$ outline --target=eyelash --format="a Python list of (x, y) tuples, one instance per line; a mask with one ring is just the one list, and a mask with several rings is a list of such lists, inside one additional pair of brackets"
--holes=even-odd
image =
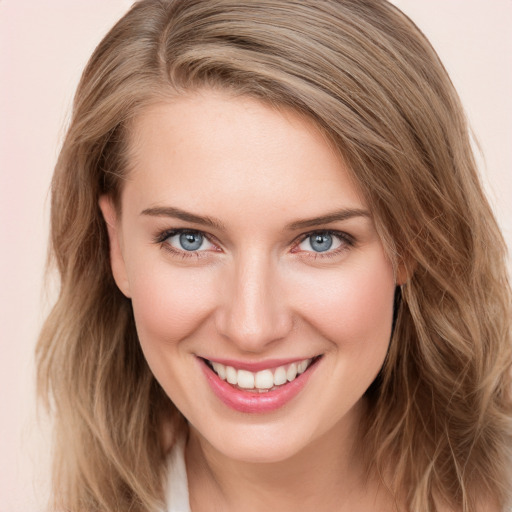
[(167, 230), (160, 233), (155, 237), (154, 242), (159, 245), (163, 249), (169, 252), (174, 256), (181, 257), (182, 259), (191, 258), (200, 259), (208, 256), (206, 251), (189, 251), (177, 249), (165, 241), (174, 236), (184, 234), (200, 234), (207, 240), (214, 245), (218, 245), (212, 240), (212, 236), (199, 230), (185, 229), (174, 229), (172, 230)]
[(304, 251), (304, 257), (311, 258), (315, 260), (320, 259), (324, 259), (335, 258), (355, 245), (355, 239), (347, 233), (339, 231), (329, 230), (315, 230), (299, 236), (298, 242), (293, 244), (292, 253), (302, 242), (315, 235), (328, 235), (336, 238), (342, 243), (339, 247), (332, 250), (328, 250), (324, 252)]
[[(305, 257), (314, 259), (333, 258), (344, 252), (355, 245), (355, 239), (347, 233), (338, 231), (328, 230), (315, 230), (301, 235), (292, 242), (292, 253), (303, 252)], [(175, 256), (181, 257), (182, 259), (191, 258), (201, 259), (208, 256), (208, 251), (188, 251), (177, 249), (165, 241), (174, 236), (184, 234), (200, 234), (212, 244), (217, 245), (212, 236), (199, 230), (185, 229), (173, 229), (164, 231), (156, 235), (153, 242), (157, 244), (163, 249)], [(325, 252), (305, 251), (299, 251), (295, 250), (299, 245), (310, 237), (321, 234), (338, 238), (341, 243), (340, 247), (333, 250), (326, 250)]]

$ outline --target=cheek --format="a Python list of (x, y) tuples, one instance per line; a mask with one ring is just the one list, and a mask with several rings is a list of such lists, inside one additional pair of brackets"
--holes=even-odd
[(206, 275), (196, 275), (184, 269), (174, 269), (168, 265), (159, 265), (148, 266), (149, 271), (139, 271), (131, 281), (132, 303), (139, 341), (146, 360), (154, 376), (180, 411), (188, 417), (193, 414), (192, 403), (197, 403), (198, 397), (192, 395), (194, 388), (189, 385), (194, 376), (191, 372), (190, 359), (190, 340), (211, 313), (212, 295), (212, 284)]
[(159, 344), (163, 347), (174, 344), (188, 337), (192, 332), (198, 328), (211, 311), (212, 305), (212, 285), (208, 272), (200, 273), (189, 272), (185, 269), (173, 269), (168, 266), (162, 266), (154, 265), (150, 271), (140, 272), (133, 276), (131, 283), (132, 302), (137, 329), (142, 346)]
[(302, 309), (307, 320), (312, 325), (327, 338), (345, 350), (362, 350), (366, 348), (372, 350), (380, 346), (386, 351), (391, 332), (395, 284), (391, 264), (377, 251), (353, 266), (347, 265), (327, 273), (319, 280), (301, 288), (312, 291), (306, 295), (302, 292)]

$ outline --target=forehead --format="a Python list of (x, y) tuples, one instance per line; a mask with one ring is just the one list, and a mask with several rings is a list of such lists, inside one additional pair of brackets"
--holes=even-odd
[(318, 207), (323, 203), (332, 207), (361, 207), (361, 197), (345, 165), (320, 128), (311, 120), (290, 109), (273, 108), (255, 99), (230, 95), (220, 92), (202, 91), (155, 104), (143, 111), (133, 122), (129, 138), (129, 177), (126, 189), (136, 189), (146, 202), (187, 202), (185, 206), (201, 208), (208, 203), (224, 205), (226, 200), (244, 207), (251, 204), (259, 209), (271, 206), (280, 209), (311, 203), (311, 207)]

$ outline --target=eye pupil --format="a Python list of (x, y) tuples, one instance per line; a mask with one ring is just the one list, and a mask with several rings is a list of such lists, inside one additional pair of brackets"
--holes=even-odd
[(203, 236), (199, 233), (182, 233), (179, 238), (180, 244), (183, 249), (187, 251), (193, 251), (198, 250), (201, 246), (203, 242)]
[(318, 252), (322, 252), (326, 251), (330, 249), (333, 243), (332, 236), (327, 233), (323, 233), (317, 234), (311, 236), (310, 244), (314, 251)]

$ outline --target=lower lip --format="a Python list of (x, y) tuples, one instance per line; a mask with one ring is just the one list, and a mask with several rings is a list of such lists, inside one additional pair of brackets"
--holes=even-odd
[(315, 362), (308, 369), (294, 380), (274, 390), (260, 393), (256, 391), (253, 392), (241, 390), (220, 379), (218, 375), (201, 359), (199, 359), (201, 367), (209, 385), (216, 396), (227, 406), (237, 411), (245, 413), (262, 413), (274, 411), (282, 407), (289, 402), (302, 390), (317, 366)]

